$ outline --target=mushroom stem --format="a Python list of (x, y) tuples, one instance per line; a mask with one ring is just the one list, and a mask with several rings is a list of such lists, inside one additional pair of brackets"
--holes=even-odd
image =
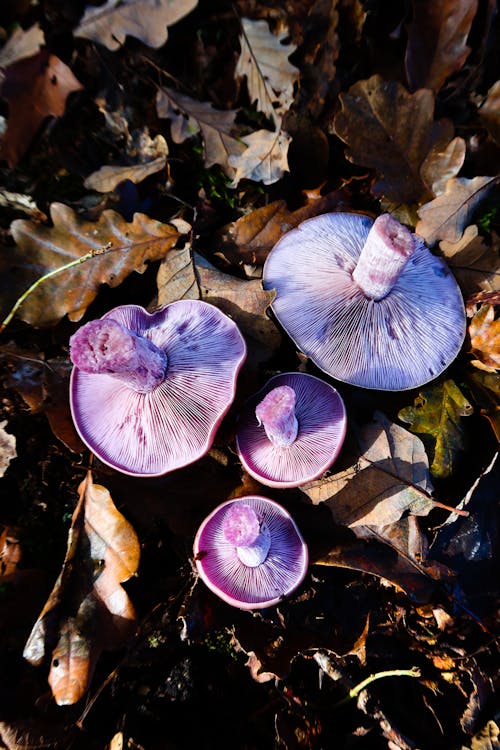
[(249, 567), (256, 567), (264, 562), (268, 554), (271, 543), (270, 533), (267, 527), (260, 519), (252, 507), (245, 503), (238, 503), (230, 507), (223, 521), (223, 535), (227, 542), (234, 545), (240, 562)]
[(131, 331), (112, 318), (91, 321), (79, 329), (70, 339), (70, 356), (74, 365), (84, 372), (95, 374), (107, 374), (122, 381), (132, 389), (140, 393), (150, 392), (164, 380), (167, 364), (167, 355), (148, 339)]
[(358, 286), (368, 298), (377, 301), (387, 296), (395, 284), (415, 249), (417, 245), (414, 235), (389, 214), (383, 214), (376, 219), (369, 233), (352, 276)]
[(263, 425), (267, 436), (273, 445), (281, 447), (287, 447), (295, 441), (298, 433), (298, 422), (295, 415), (296, 396), (294, 390), (289, 386), (278, 386), (270, 391), (257, 406), (255, 412), (259, 425)]

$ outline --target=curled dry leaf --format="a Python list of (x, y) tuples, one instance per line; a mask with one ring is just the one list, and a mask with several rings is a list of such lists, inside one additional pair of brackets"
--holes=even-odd
[(464, 448), (464, 436), (460, 417), (469, 416), (473, 413), (473, 408), (452, 379), (450, 379), (422, 390), (416, 398), (413, 406), (400, 410), (398, 416), (401, 420), (410, 424), (412, 432), (427, 435), (432, 438), (433, 450), (433, 461), (431, 467), (431, 472), (435, 477), (444, 478), (450, 476), (458, 455)]
[(299, 78), (299, 70), (289, 62), (288, 58), (296, 49), (295, 45), (281, 43), (287, 36), (287, 30), (276, 36), (270, 32), (267, 22), (263, 20), (252, 21), (243, 17), (240, 41), (241, 51), (235, 71), (235, 77), (246, 77), (250, 102), (256, 102), (257, 109), (267, 115), (277, 127), (281, 119), (292, 103), (294, 83)]
[(83, 87), (70, 70), (59, 58), (43, 49), (34, 56), (20, 60), (9, 67), (2, 88), (2, 96), (9, 104), (8, 126), (0, 145), (0, 158), (5, 159), (11, 167), (15, 166), (23, 156), (44, 119), (50, 116), (61, 116), (65, 110), (67, 97), (71, 93), (82, 89)]
[(9, 433), (4, 429), (7, 424), (7, 420), (0, 422), (0, 478), (4, 475), (11, 461), (17, 456), (16, 447), (16, 440), (15, 436)]
[(10, 227), (17, 246), (10, 255), (4, 254), (3, 263), (10, 273), (4, 273), (4, 283), (17, 298), (39, 277), (95, 250), (96, 256), (45, 281), (28, 297), (19, 312), (21, 318), (32, 325), (43, 326), (55, 324), (67, 313), (71, 321), (78, 321), (96, 296), (101, 283), (116, 287), (133, 271), (144, 273), (148, 261), (161, 259), (176, 243), (179, 233), (174, 227), (149, 218), (142, 214), (135, 214), (132, 222), (128, 223), (116, 211), (104, 210), (97, 223), (80, 219), (69, 207), (59, 203), (53, 203), (50, 210), (53, 226), (49, 227), (25, 220), (15, 220)]
[(157, 93), (156, 104), (158, 117), (171, 120), (171, 135), (175, 143), (181, 143), (188, 138), (200, 132), (203, 138), (205, 167), (209, 167), (215, 164), (220, 164), (228, 176), (232, 178), (235, 170), (229, 165), (229, 156), (241, 154), (245, 149), (245, 145), (232, 133), (237, 110), (216, 110), (210, 102), (200, 102), (168, 88), (160, 88)]
[(334, 118), (334, 131), (348, 145), (347, 158), (354, 163), (373, 168), (384, 177), (373, 184), (372, 193), (399, 203), (415, 203), (428, 199), (432, 194), (432, 185), (439, 183), (439, 171), (456, 174), (463, 164), (463, 149), (456, 145), (449, 147), (453, 137), (453, 126), (450, 120), (433, 121), (434, 97), (432, 90), (423, 89), (411, 94), (400, 84), (394, 81), (385, 81), (377, 74), (368, 79), (356, 82), (347, 93), (340, 96), (342, 108)]
[(229, 156), (229, 164), (235, 171), (231, 187), (236, 187), (241, 179), (247, 179), (262, 182), (266, 185), (272, 184), (282, 178), (285, 172), (289, 171), (288, 160), (288, 150), (291, 138), (285, 131), (278, 129), (274, 132), (262, 129), (240, 139), (247, 147), (242, 153)]
[(500, 275), (498, 247), (500, 243), (500, 237), (493, 232), (487, 245), (486, 239), (480, 236), (476, 225), (470, 225), (465, 228), (461, 239), (457, 242), (453, 243), (442, 240), (439, 246), (442, 253), (451, 268), (466, 300), (478, 292), (491, 292), (500, 291)]
[(466, 43), (478, 6), (478, 0), (442, 0), (438, 2), (431, 0), (412, 0), (413, 12), (412, 19), (408, 31), (408, 41), (406, 53), (406, 68), (410, 89), (429, 88), (437, 92), (449, 76), (461, 69), (471, 51)]
[(489, 90), (485, 101), (479, 110), (480, 117), (494, 141), (500, 145), (500, 80), (495, 82)]
[(61, 572), (25, 646), (24, 657), (35, 666), (41, 665), (50, 643), (57, 643), (53, 650), (49, 681), (57, 705), (68, 705), (77, 702), (84, 694), (89, 684), (97, 657), (103, 649), (120, 648), (132, 634), (135, 626), (135, 610), (121, 584), (136, 574), (139, 562), (140, 546), (134, 530), (114, 505), (108, 490), (104, 486), (94, 485), (90, 472), (78, 488), (79, 501), (73, 515), (66, 555)]
[(197, 0), (108, 0), (104, 4), (97, 7), (93, 5), (88, 6), (79, 24), (73, 33), (78, 37), (83, 37), (95, 42), (102, 44), (111, 50), (117, 50), (125, 41), (126, 35), (135, 37), (150, 47), (157, 48), (163, 45), (169, 36), (167, 27), (172, 25), (192, 11), (197, 6)]
[(475, 366), (488, 372), (497, 372), (500, 368), (500, 320), (495, 318), (495, 308), (491, 305), (483, 305), (477, 312), (472, 319), (469, 325), (469, 333), (471, 342), (472, 352), (476, 359), (472, 361)]
[(433, 245), (436, 241), (443, 240), (452, 243), (456, 243), (461, 240), (464, 230), (471, 222), (472, 215), (480, 202), (498, 181), (498, 177), (479, 176), (472, 179), (464, 178), (452, 178), (447, 181), (445, 191), (436, 198), (419, 208), (418, 213), (420, 219), (416, 227), (416, 233), (423, 237), (429, 245)]

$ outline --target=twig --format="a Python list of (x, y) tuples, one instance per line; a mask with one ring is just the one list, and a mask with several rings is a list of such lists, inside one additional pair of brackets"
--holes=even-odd
[(373, 682), (379, 679), (390, 677), (399, 677), (403, 676), (412, 677), (420, 677), (421, 673), (419, 667), (413, 667), (409, 670), (401, 669), (382, 671), (369, 676), (357, 685), (350, 689), (349, 694), (332, 706), (335, 709), (339, 708), (358, 696), (360, 692)]

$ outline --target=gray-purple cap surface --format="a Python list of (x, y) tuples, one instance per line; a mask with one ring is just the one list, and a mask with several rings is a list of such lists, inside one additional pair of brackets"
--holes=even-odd
[(70, 405), (75, 426), (85, 444), (106, 464), (124, 473), (139, 476), (158, 476), (194, 462), (209, 450), (219, 425), (234, 399), (237, 376), (246, 356), (245, 342), (235, 323), (217, 308), (203, 301), (176, 301), (152, 314), (137, 305), (126, 305), (113, 309), (100, 319), (84, 325), (70, 339), (70, 353), (74, 366), (70, 386)]
[(228, 501), (218, 506), (200, 525), (194, 541), (194, 557), (199, 575), (208, 587), (218, 596), (230, 605), (243, 609), (260, 609), (277, 604), (299, 586), (303, 580), (308, 566), (308, 549), (291, 515), (279, 504), (265, 497), (253, 495)]
[(261, 390), (247, 401), (240, 413), (236, 437), (236, 447), (242, 464), (251, 475), (263, 484), (278, 488), (296, 487), (319, 477), (333, 464), (342, 446), (346, 431), (346, 411), (342, 398), (333, 386), (312, 375), (292, 372), (275, 375)]
[(464, 304), (459, 288), (445, 262), (431, 253), (420, 239), (386, 213), (375, 220), (360, 214), (332, 213), (309, 219), (282, 237), (268, 256), (264, 268), (264, 289), (277, 291), (272, 308), (278, 320), (299, 348), (322, 370), (338, 380), (362, 387), (385, 390), (403, 390), (417, 387), (435, 378), (455, 359), (463, 343), (466, 327)]

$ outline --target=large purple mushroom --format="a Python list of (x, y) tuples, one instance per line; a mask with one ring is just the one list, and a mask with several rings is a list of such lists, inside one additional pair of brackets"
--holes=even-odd
[(240, 414), (236, 440), (238, 454), (245, 469), (262, 484), (278, 488), (296, 487), (320, 477), (335, 461), (343, 443), (346, 431), (346, 412), (342, 398), (333, 386), (312, 375), (291, 372), (274, 376), (259, 392), (247, 401)]
[(288, 512), (276, 502), (261, 496), (247, 496), (228, 501), (218, 506), (202, 523), (194, 540), (194, 557), (199, 575), (208, 587), (218, 596), (230, 605), (243, 609), (260, 609), (277, 604), (299, 586), (306, 574), (308, 563), (308, 552), (307, 547), (294, 521)]
[(126, 474), (151, 477), (161, 475), (194, 462), (210, 449), (218, 427), (234, 399), (237, 376), (246, 355), (245, 342), (235, 323), (217, 308), (201, 301), (177, 301), (152, 314), (137, 305), (124, 305), (81, 327), (70, 339), (70, 354), (74, 366), (70, 387), (70, 405), (75, 426), (85, 444), (106, 464)]
[(464, 304), (458, 285), (444, 261), (432, 255), (421, 238), (412, 233), (387, 213), (375, 220), (359, 214), (333, 213), (319, 216), (306, 221), (282, 237), (270, 252), (264, 267), (264, 288), (277, 290), (272, 308), (278, 320), (299, 348), (322, 370), (338, 380), (366, 388), (397, 391), (418, 387), (435, 378), (455, 359), (463, 343), (466, 327)]

